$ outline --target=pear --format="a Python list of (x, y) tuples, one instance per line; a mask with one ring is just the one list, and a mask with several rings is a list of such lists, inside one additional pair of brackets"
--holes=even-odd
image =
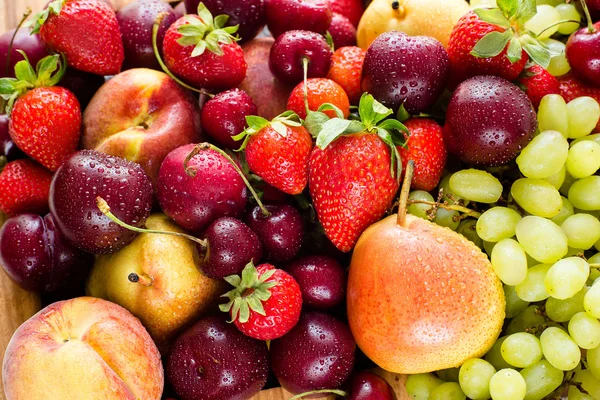
[(368, 227), (357, 242), (351, 261), (347, 290), (347, 307), (349, 324), (359, 347), (370, 359), (387, 371), (406, 374), (422, 373), (461, 366), (467, 359), (483, 356), (493, 345), (500, 333), (505, 317), (505, 299), (502, 285), (486, 255), (475, 245), (463, 236), (449, 229), (406, 213), (405, 209), (413, 168), (411, 160), (406, 172), (406, 180), (403, 186), (398, 214), (390, 216)]

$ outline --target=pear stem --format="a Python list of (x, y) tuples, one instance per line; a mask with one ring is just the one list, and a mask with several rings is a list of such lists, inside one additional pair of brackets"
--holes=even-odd
[(128, 280), (133, 283), (139, 283), (143, 285), (148, 287), (152, 285), (153, 281), (153, 278), (144, 274), (143, 275), (139, 275), (136, 273), (130, 273), (128, 276)]
[(304, 103), (307, 117), (310, 112), (309, 106), (308, 103), (308, 99), (307, 72), (308, 68), (309, 60), (307, 57), (303, 57), (302, 60), (304, 78), (303, 76), (304, 86)]
[(401, 226), (405, 226), (406, 216), (406, 211), (407, 203), (414, 172), (414, 161), (409, 159), (405, 172), (405, 176), (400, 195), (399, 202), (399, 206), (397, 214), (397, 224)]
[(341, 390), (333, 389), (323, 389), (319, 390), (315, 390), (302, 393), (296, 395), (288, 399), (289, 400), (297, 400), (310, 395), (324, 393), (328, 393), (337, 395), (345, 398), (347, 395), (347, 393)]
[(106, 216), (112, 221), (118, 225), (129, 230), (136, 232), (142, 233), (161, 234), (182, 237), (188, 239), (197, 243), (201, 246), (205, 248), (207, 247), (207, 240), (200, 239), (190, 235), (183, 233), (179, 232), (165, 231), (145, 229), (136, 227), (128, 224), (120, 220), (110, 211), (110, 207), (106, 201), (101, 197), (96, 197), (97, 206), (102, 213)]
[(586, 0), (580, 0), (587, 21), (588, 31), (589, 33), (593, 33), (596, 31), (594, 27), (590, 12), (586, 3)]
[(456, 205), (424, 200), (413, 199), (409, 199), (407, 202), (408, 205), (415, 204), (424, 204), (434, 206), (448, 210), (453, 211), (457, 211), (463, 213), (468, 216), (475, 218), (479, 218), (482, 214), (478, 212), (463, 206)]
[(206, 142), (205, 142), (195, 146), (191, 152), (187, 156), (184, 161), (184, 168), (187, 175), (193, 177), (196, 175), (197, 171), (188, 165), (189, 161), (202, 150), (208, 150), (210, 149), (215, 151), (227, 159), (242, 179), (248, 189), (256, 201), (265, 217), (269, 217), (271, 214), (266, 208), (260, 199), (258, 195), (242, 171), (234, 160), (226, 152), (214, 145)]
[(13, 48), (14, 41), (19, 30), (30, 15), (31, 15), (32, 11), (30, 7), (27, 7), (22, 16), (22, 18), (19, 23), (15, 30), (15, 31), (11, 38), (7, 55), (5, 66), (4, 76), (8, 76), (9, 72), (9, 68), (12, 50)]

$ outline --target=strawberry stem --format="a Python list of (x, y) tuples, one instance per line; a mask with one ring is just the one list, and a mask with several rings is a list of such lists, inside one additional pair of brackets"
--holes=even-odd
[(596, 31), (593, 24), (592, 18), (585, 0), (581, 0), (581, 4), (587, 21), (588, 31), (589, 33), (593, 33)]
[(5, 64), (4, 75), (4, 76), (8, 76), (11, 56), (12, 51), (13, 47), (14, 41), (19, 30), (30, 15), (31, 15), (32, 11), (30, 7), (27, 7), (25, 11), (22, 16), (22, 18), (17, 26), (9, 44), (9, 47)]
[(334, 394), (338, 396), (340, 396), (344, 398), (347, 396), (347, 393), (341, 390), (335, 389), (323, 389), (319, 390), (315, 390), (302, 393), (296, 395), (288, 399), (291, 400), (297, 400), (310, 395), (317, 394), (325, 393)]
[(397, 216), (397, 224), (404, 227), (406, 219), (406, 211), (407, 203), (414, 172), (414, 160), (409, 160), (406, 167), (405, 176), (400, 195), (399, 202), (399, 206)]
[(303, 76), (304, 86), (304, 103), (307, 117), (310, 112), (308, 102), (308, 97), (307, 76), (307, 72), (308, 68), (309, 60), (307, 57), (303, 57), (302, 60), (304, 78)]
[(197, 172), (195, 169), (188, 166), (189, 161), (202, 150), (208, 150), (210, 149), (215, 151), (227, 159), (242, 179), (248, 189), (249, 190), (259, 206), (264, 216), (267, 217), (272, 214), (267, 210), (254, 189), (247, 179), (246, 177), (235, 161), (223, 150), (212, 144), (206, 142), (195, 146), (185, 159), (184, 162), (184, 168), (188, 176), (194, 177)]

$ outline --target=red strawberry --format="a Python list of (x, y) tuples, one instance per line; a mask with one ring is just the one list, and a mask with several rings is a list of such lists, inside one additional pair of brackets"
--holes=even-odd
[(69, 65), (80, 70), (100, 75), (113, 75), (120, 72), (124, 57), (124, 49), (119, 25), (115, 13), (109, 4), (103, 0), (55, 0), (49, 4), (47, 8), (36, 16), (33, 32), (39, 32), (41, 40), (50, 51), (65, 54)]
[(300, 194), (304, 189), (308, 180), (308, 161), (313, 145), (312, 138), (306, 129), (298, 122), (293, 120), (298, 116), (287, 111), (270, 122), (260, 117), (255, 116), (247, 117), (249, 128), (239, 135), (235, 136), (234, 140), (246, 139), (241, 149), (245, 149), (246, 161), (251, 171), (257, 175), (270, 185), (288, 194)]
[(358, 104), (362, 94), (361, 83), (361, 76), (366, 50), (360, 48), (355, 46), (337, 48), (332, 57), (331, 64), (327, 77), (340, 85), (346, 92), (352, 104)]
[[(306, 80), (307, 100), (309, 110), (313, 111), (317, 111), (322, 104), (329, 103), (334, 105), (340, 109), (346, 118), (350, 113), (350, 105), (348, 97), (343, 88), (333, 80), (325, 78), (311, 78)], [(293, 89), (288, 100), (287, 109), (296, 112), (302, 118), (306, 118), (306, 109), (304, 101), (304, 95), (305, 85), (303, 81)], [(332, 118), (336, 116), (334, 110), (328, 110), (323, 113)]]
[(560, 89), (558, 80), (545, 69), (538, 65), (534, 65), (524, 70), (516, 83), (524, 90), (536, 109), (539, 107), (540, 102), (543, 97), (549, 94), (560, 94)]
[(236, 288), (222, 296), (230, 299), (229, 303), (219, 306), (222, 311), (229, 312), (234, 323), (239, 330), (246, 335), (261, 340), (271, 340), (281, 337), (292, 329), (299, 320), (302, 306), (302, 295), (299, 285), (290, 274), (269, 264), (263, 264), (256, 267), (250, 262), (242, 272), (241, 276), (233, 275), (224, 279)]
[(431, 119), (423, 118), (414, 118), (404, 122), (406, 127), (410, 133), (409, 136), (405, 135), (406, 139), (406, 146), (398, 146), (398, 150), (400, 154), (404, 169), (410, 159), (414, 161), (414, 174), (411, 186), (415, 189), (430, 191), (434, 189), (438, 184), (444, 168), (447, 156), (447, 151), (443, 141), (442, 128), (437, 122)]
[(29, 159), (24, 159), (11, 162), (4, 167), (0, 173), (0, 210), (9, 216), (29, 212), (43, 215), (48, 212), (48, 199), (52, 176), (51, 172)]
[(225, 90), (239, 85), (246, 76), (247, 65), (242, 48), (236, 43), (232, 34), (237, 31), (237, 26), (231, 27), (223, 27), (227, 20), (227, 16), (220, 15), (214, 19), (204, 4), (200, 3), (198, 7), (198, 15), (193, 14), (187, 15), (179, 19), (167, 30), (163, 43), (163, 52), (166, 66), (176, 75), (193, 86), (206, 89)]
[[(560, 94), (564, 99), (567, 102), (579, 97), (586, 96), (592, 97), (600, 104), (600, 88), (592, 87), (581, 81), (571, 74), (567, 74), (558, 78), (560, 89)], [(600, 121), (599, 121), (594, 131), (595, 132), (600, 132)]]

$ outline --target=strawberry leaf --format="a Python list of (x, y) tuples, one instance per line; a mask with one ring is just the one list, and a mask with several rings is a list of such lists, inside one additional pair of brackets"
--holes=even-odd
[(67, 62), (64, 54), (59, 55), (55, 55), (47, 56), (40, 60), (36, 66), (37, 74), (36, 86), (54, 86), (60, 82), (66, 71), (67, 67)]
[(359, 105), (359, 114), (362, 122), (366, 128), (366, 130), (370, 130), (374, 129), (378, 122), (386, 118), (394, 112), (380, 103), (371, 95), (367, 93), (363, 93), (360, 100)]
[(36, 73), (31, 65), (27, 59), (17, 62), (14, 68), (16, 78), (21, 81), (25, 81), (34, 84), (37, 79)]
[(327, 115), (322, 112), (316, 111), (318, 112), (310, 112), (304, 121), (304, 125), (307, 130), (313, 138), (316, 138), (321, 131), (324, 124), (330, 119)]
[(522, 26), (534, 16), (537, 12), (537, 4), (536, 0), (519, 0), (518, 8), (515, 16), (518, 24)]
[(496, 8), (489, 9), (483, 8), (478, 8), (474, 10), (477, 15), (482, 21), (502, 27), (506, 29), (510, 29), (511, 27), (510, 21), (508, 19), (503, 13), (500, 9)]
[(496, 1), (498, 7), (507, 18), (511, 18), (512, 17), (517, 13), (519, 5), (520, 0), (497, 0), (497, 3)]
[(406, 109), (404, 105), (404, 103), (402, 103), (399, 108), (397, 113), (396, 118), (398, 121), (403, 122), (409, 119), (410, 117), (410, 115)]
[(204, 4), (203, 2), (199, 2), (197, 10), (197, 14), (201, 19), (203, 23), (210, 27), (214, 27), (214, 20), (212, 14)]
[(520, 60), (522, 56), (522, 51), (523, 49), (521, 43), (518, 38), (513, 37), (509, 42), (508, 48), (507, 51), (507, 56), (511, 63), (514, 63)]
[(319, 133), (315, 144), (321, 149), (325, 148), (338, 137), (345, 134), (351, 134), (361, 132), (366, 129), (365, 125), (359, 121), (355, 121), (336, 118), (329, 120), (323, 124), (322, 129)]
[(388, 119), (379, 124), (377, 128), (382, 129), (389, 131), (390, 131), (394, 130), (403, 132), (408, 134), (409, 132), (405, 125), (400, 122), (399, 120), (392, 119)]
[(259, 116), (255, 116), (249, 115), (251, 116), (246, 116), (246, 122), (250, 128), (255, 129), (253, 130), (259, 131), (264, 128), (268, 126), (270, 123), (269, 121)]
[(317, 111), (320, 112), (328, 111), (330, 110), (334, 111), (337, 117), (343, 119), (344, 117), (342, 110), (333, 104), (331, 103), (324, 103), (320, 105)]
[(522, 46), (525, 51), (529, 56), (533, 62), (547, 69), (549, 65), (551, 60), (551, 56), (548, 47), (538, 40), (531, 37), (526, 36), (522, 38)]
[(471, 55), (480, 58), (488, 58), (493, 57), (501, 53), (511, 38), (513, 34), (511, 30), (507, 30), (503, 32), (492, 31), (479, 40), (471, 52)]
[(31, 32), (31, 34), (39, 33), (41, 27), (47, 20), (51, 14), (59, 15), (61, 11), (64, 4), (66, 0), (55, 0), (48, 4), (48, 5), (45, 9), (34, 15), (32, 20), (26, 24), (26, 26), (33, 25)]
[(402, 171), (402, 164), (400, 161), (400, 156), (393, 138), (391, 134), (388, 130), (381, 128), (377, 128), (377, 134), (382, 140), (385, 143), (390, 147), (391, 154), (390, 167), (390, 173), (392, 177), (400, 178)]
[(190, 57), (196, 57), (202, 55), (207, 49), (213, 53), (220, 56), (224, 54), (220, 44), (229, 44), (240, 39), (232, 35), (238, 31), (238, 26), (224, 27), (230, 16), (223, 14), (218, 16), (213, 19), (213, 16), (203, 3), (198, 4), (198, 15), (189, 14), (184, 17), (187, 22), (176, 29), (182, 35), (176, 42), (182, 46), (195, 46)]
[(217, 29), (222, 29), (225, 25), (229, 19), (229, 15), (225, 14), (221, 14), (214, 18), (214, 27)]
[(192, 57), (196, 57), (202, 55), (205, 51), (208, 45), (207, 46), (207, 41), (199, 41), (194, 48), (191, 54)]
[(277, 133), (283, 137), (287, 137), (287, 128), (285, 124), (284, 124), (280, 121), (273, 121), (272, 123), (271, 121), (271, 126)]

